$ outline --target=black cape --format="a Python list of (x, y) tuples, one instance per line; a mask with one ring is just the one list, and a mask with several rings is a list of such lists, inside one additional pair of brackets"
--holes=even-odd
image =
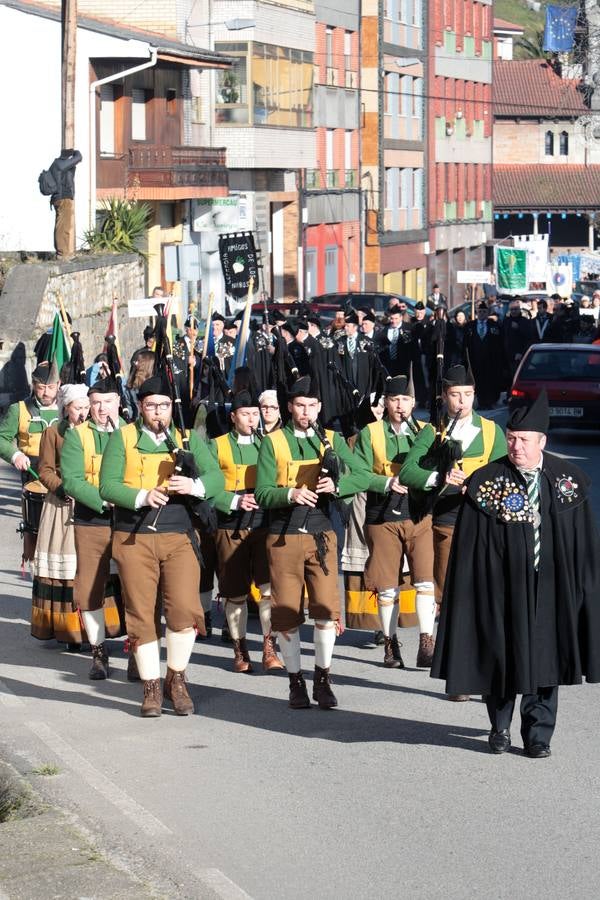
[(535, 693), (541, 687), (569, 684), (600, 681), (600, 542), (588, 495), (589, 479), (579, 468), (544, 451), (540, 487), (541, 509), (541, 556), (537, 578), (533, 566), (533, 525), (524, 481), (506, 456), (477, 470), (471, 478), (454, 533), (431, 677), (445, 679), (448, 694), (491, 694), (502, 697), (515, 693)]

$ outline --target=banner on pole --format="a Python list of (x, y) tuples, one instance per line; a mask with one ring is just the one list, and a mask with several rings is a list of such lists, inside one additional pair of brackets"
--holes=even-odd
[(527, 269), (527, 252), (523, 249), (495, 247), (496, 259), (497, 285), (499, 290), (504, 290), (516, 292), (521, 291), (526, 291), (528, 288)]
[(258, 281), (258, 275), (256, 253), (253, 235), (250, 231), (239, 234), (220, 235), (219, 240), (219, 254), (227, 293), (234, 297), (247, 296), (251, 278), (256, 285)]

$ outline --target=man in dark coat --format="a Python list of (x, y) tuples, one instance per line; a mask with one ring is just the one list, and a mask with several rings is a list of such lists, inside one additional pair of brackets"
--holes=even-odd
[(381, 361), (390, 376), (395, 376), (399, 374), (409, 375), (412, 353), (412, 342), (411, 325), (403, 322), (403, 313), (399, 306), (391, 307), (388, 316), (388, 326), (381, 331), (379, 337), (379, 353)]
[(519, 299), (516, 298), (510, 301), (508, 314), (502, 324), (502, 335), (504, 350), (507, 380), (506, 381), (506, 390), (509, 391), (518, 365), (529, 346), (534, 342), (534, 335), (532, 322), (523, 316)]
[(483, 301), (478, 304), (477, 315), (477, 320), (466, 325), (465, 344), (465, 349), (475, 377), (478, 406), (482, 409), (488, 409), (493, 408), (499, 397), (501, 388), (502, 356), (502, 338), (498, 324), (488, 319), (489, 311), (486, 303)]
[(74, 255), (75, 247), (74, 208), (74, 186), (75, 168), (82, 159), (81, 153), (73, 149), (62, 149), (60, 156), (55, 159), (50, 167), (50, 172), (56, 183), (57, 189), (51, 196), (50, 202), (56, 213), (54, 236), (54, 242), (57, 258), (65, 260), (70, 258)]
[(548, 412), (547, 396), (543, 391), (535, 401), (511, 408), (507, 429), (508, 455), (476, 470), (469, 482), (464, 503), (457, 522), (446, 581), (432, 676), (446, 679), (447, 691), (483, 694), (491, 724), (489, 743), (492, 753), (504, 753), (510, 746), (510, 726), (517, 693), (521, 695), (521, 732), (525, 753), (532, 758), (550, 757), (550, 744), (556, 721), (558, 686), (600, 681), (600, 542), (589, 499), (590, 480), (576, 465), (545, 452)]

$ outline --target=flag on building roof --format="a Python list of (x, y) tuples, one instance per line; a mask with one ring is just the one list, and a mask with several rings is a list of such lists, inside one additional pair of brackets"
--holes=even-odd
[(543, 41), (543, 49), (547, 51), (558, 51), (563, 52), (573, 49), (576, 23), (578, 12), (578, 6), (558, 6), (548, 5), (546, 9), (546, 18)]

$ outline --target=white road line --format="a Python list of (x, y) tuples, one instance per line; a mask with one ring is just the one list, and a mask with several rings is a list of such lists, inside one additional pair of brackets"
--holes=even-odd
[(17, 707), (24, 706), (24, 701), (13, 692), (5, 683), (0, 680), (0, 702), (7, 706)]
[(251, 896), (225, 875), (218, 869), (214, 868), (197, 870), (198, 876), (202, 882), (224, 900), (252, 900)]
[(68, 743), (43, 722), (32, 721), (27, 723), (27, 727), (38, 737), (62, 760), (67, 767), (75, 771), (83, 780), (115, 806), (139, 828), (150, 835), (162, 835), (172, 833), (168, 827), (131, 797), (90, 763)]

